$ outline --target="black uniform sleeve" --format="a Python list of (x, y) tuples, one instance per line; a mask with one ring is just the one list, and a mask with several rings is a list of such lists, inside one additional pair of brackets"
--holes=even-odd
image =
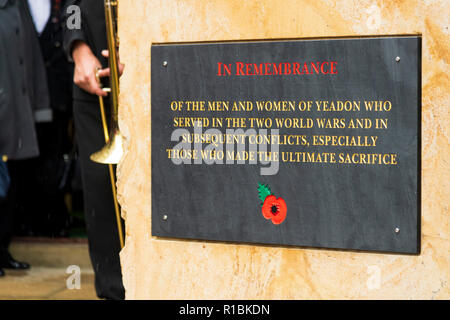
[[(86, 38), (83, 29), (83, 20), (80, 15), (81, 23), (80, 28), (73, 28), (73, 24), (75, 17), (72, 15), (77, 14), (82, 15), (81, 10), (81, 4), (82, 0), (70, 0), (66, 3), (63, 14), (64, 28), (64, 39), (63, 44), (65, 52), (69, 61), (73, 63), (72, 54), (72, 48), (75, 41), (82, 41), (86, 42)], [(77, 6), (78, 8), (74, 7), (72, 6)]]

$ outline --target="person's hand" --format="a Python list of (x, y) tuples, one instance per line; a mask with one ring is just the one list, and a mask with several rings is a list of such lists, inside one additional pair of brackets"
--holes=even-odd
[[(108, 68), (104, 68), (106, 69), (99, 70), (98, 73), (99, 77), (106, 77), (110, 76), (110, 69)], [(118, 67), (119, 75), (120, 77), (123, 73), (124, 69), (124, 64), (120, 63), (120, 59), (118, 56)], [(103, 49), (102, 54), (105, 58), (109, 58), (109, 50), (104, 50)]]
[(86, 91), (92, 94), (100, 96), (107, 96), (107, 93), (102, 90), (100, 84), (97, 79), (96, 74), (99, 69), (98, 74), (101, 78), (100, 72), (105, 70), (100, 70), (102, 66), (99, 61), (96, 57), (92, 52), (90, 48), (86, 43), (81, 41), (78, 41), (73, 45), (72, 56), (75, 63), (74, 78), (74, 83), (81, 88)]

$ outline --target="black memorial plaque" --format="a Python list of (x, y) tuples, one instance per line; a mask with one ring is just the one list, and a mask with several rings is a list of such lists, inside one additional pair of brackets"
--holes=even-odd
[[(152, 235), (161, 237), (294, 246), (404, 253), (420, 253), (420, 115), (421, 37), (388, 37), (381, 38), (174, 44), (153, 44), (151, 55)], [(223, 142), (245, 142), (245, 150), (219, 145)], [(194, 128), (193, 119), (201, 119), (202, 128)], [(265, 150), (263, 140), (270, 143)], [(215, 159), (220, 163), (207, 164)], [(259, 160), (271, 160), (265, 164)]]

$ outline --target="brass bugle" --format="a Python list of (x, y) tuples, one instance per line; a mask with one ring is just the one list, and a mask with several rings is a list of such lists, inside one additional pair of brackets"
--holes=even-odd
[[(106, 0), (104, 1), (106, 25), (107, 41), (109, 53), (110, 85), (110, 89), (106, 88), (102, 89), (105, 91), (110, 91), (111, 113), (111, 117), (108, 131), (104, 123), (103, 127), (105, 132), (106, 144), (102, 149), (91, 155), (91, 160), (98, 163), (107, 164), (118, 164), (123, 155), (123, 141), (118, 124), (118, 110), (119, 106), (118, 102), (119, 96), (119, 80), (118, 57), (117, 51), (118, 47), (116, 39), (117, 39), (117, 27), (116, 23), (117, 11), (117, 1)], [(103, 100), (99, 103), (102, 104)]]
[[(103, 91), (109, 93), (111, 101), (111, 117), (109, 129), (106, 119), (103, 96), (99, 96), (99, 101), (101, 117), (105, 140), (105, 146), (99, 151), (91, 155), (91, 160), (95, 162), (108, 165), (113, 197), (120, 247), (124, 248), (124, 241), (121, 218), (120, 217), (120, 210), (117, 197), (116, 182), (113, 164), (118, 164), (123, 155), (122, 135), (119, 130), (118, 123), (118, 112), (119, 82), (118, 55), (117, 56), (118, 42), (116, 41), (117, 31), (116, 21), (117, 13), (117, 1), (104, 0), (107, 38), (109, 54), (110, 82), (110, 88), (102, 88)], [(98, 73), (99, 70), (96, 70), (96, 78), (100, 85), (101, 85)]]

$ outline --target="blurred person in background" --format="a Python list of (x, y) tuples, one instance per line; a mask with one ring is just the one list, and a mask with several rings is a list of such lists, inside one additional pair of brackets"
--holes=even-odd
[(52, 112), (50, 108), (49, 97), (45, 67), (31, 17), (25, 1), (17, 0), (0, 0), (0, 156), (7, 164), (10, 180), (10, 184), (7, 197), (0, 205), (0, 276), (4, 275), (3, 269), (29, 269), (29, 264), (16, 261), (9, 252), (8, 248), (12, 236), (14, 212), (17, 200), (16, 195), (18, 183), (17, 177), (25, 166), (24, 160), (39, 156), (39, 149), (35, 127), (35, 122), (47, 122), (52, 120)]
[(28, 4), (29, 10), (34, 23), (35, 31), (38, 37), (46, 71), (50, 98), (50, 105), (53, 117), (51, 122), (36, 123), (37, 138), (40, 152), (40, 157), (29, 160), (21, 172), (18, 192), (19, 196), (15, 215), (16, 235), (27, 236), (64, 237), (68, 235), (68, 227), (70, 223), (69, 211), (65, 201), (65, 196), (70, 190), (70, 185), (75, 153), (72, 137), (72, 72), (73, 66), (69, 63), (63, 50), (63, 22), (62, 17), (65, 0), (25, 0)]

